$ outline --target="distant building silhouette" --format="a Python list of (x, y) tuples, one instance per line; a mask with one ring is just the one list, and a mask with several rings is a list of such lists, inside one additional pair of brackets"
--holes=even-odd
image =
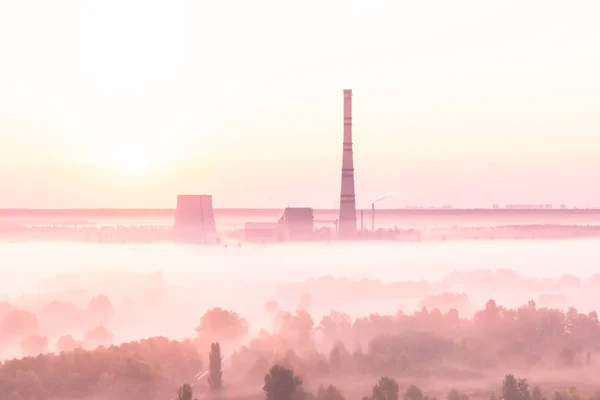
[(504, 208), (511, 209), (552, 209), (552, 205), (550, 204), (507, 204)]

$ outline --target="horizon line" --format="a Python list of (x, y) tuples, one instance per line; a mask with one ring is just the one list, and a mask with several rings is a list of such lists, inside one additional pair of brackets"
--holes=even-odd
[[(377, 207), (376, 211), (480, 211), (578, 211), (600, 211), (600, 207), (582, 207), (560, 208), (504, 208), (482, 207), (455, 207), (451, 208), (435, 207), (406, 208), (397, 208)], [(138, 207), (134, 208), (128, 207), (123, 208), (113, 207), (83, 207), (61, 208), (21, 208), (10, 207), (6, 208), (0, 208), (0, 213), (5, 212), (55, 212), (78, 211), (175, 211), (177, 207)], [(283, 211), (286, 207), (213, 207), (214, 211)], [(314, 211), (339, 211), (339, 208), (313, 208)], [(370, 207), (365, 208), (357, 208), (357, 211), (371, 211)]]

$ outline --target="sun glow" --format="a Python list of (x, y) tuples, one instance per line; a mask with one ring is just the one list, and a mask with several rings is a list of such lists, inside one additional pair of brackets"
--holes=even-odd
[(129, 176), (139, 176), (147, 174), (153, 168), (153, 162), (147, 155), (140, 151), (135, 152), (129, 152), (126, 154), (122, 154), (118, 157), (115, 157), (112, 163), (114, 168), (123, 174)]
[(97, 164), (104, 168), (109, 168), (119, 175), (124, 177), (133, 178), (138, 178), (150, 175), (157, 169), (167, 164), (170, 159), (165, 148), (158, 146), (151, 146), (147, 144), (120, 144), (116, 146), (112, 146), (106, 150), (99, 153), (97, 159)]

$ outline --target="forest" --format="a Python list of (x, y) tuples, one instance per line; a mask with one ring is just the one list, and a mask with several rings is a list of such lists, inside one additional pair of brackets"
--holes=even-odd
[[(443, 313), (436, 309), (423, 309), (412, 314), (373, 315), (352, 320), (346, 313), (332, 312), (316, 324), (309, 312), (301, 309), (291, 312), (279, 310), (276, 302), (268, 302), (264, 307), (272, 316), (272, 327), (249, 339), (249, 323), (234, 311), (215, 308), (207, 311), (200, 320), (195, 336), (183, 342), (157, 337), (119, 345), (101, 345), (94, 350), (74, 349), (5, 361), (0, 367), (0, 399), (11, 399), (160, 399), (173, 397), (176, 389), (186, 382), (193, 382), (197, 397), (207, 396), (217, 376), (224, 391), (219, 395), (230, 398), (258, 398), (265, 395), (260, 389), (260, 384), (278, 366), (295, 374), (293, 381), (302, 381), (305, 392), (333, 399), (340, 391), (353, 398), (366, 396), (365, 389), (380, 377), (388, 377), (405, 391), (414, 385), (425, 388), (429, 396), (440, 398), (453, 389), (461, 390), (473, 398), (486, 398), (499, 393), (494, 384), (509, 372), (528, 377), (546, 393), (558, 396), (576, 396), (569, 388), (577, 386), (588, 399), (600, 388), (595, 377), (598, 372), (595, 357), (600, 347), (600, 326), (596, 312), (582, 314), (571, 308), (566, 312), (556, 309), (538, 308), (533, 301), (515, 309), (503, 308), (490, 299), (484, 309), (476, 312), (472, 318), (460, 318), (456, 309)], [(382, 394), (374, 388), (371, 399), (394, 399), (394, 395)], [(412, 390), (406, 399), (420, 399), (417, 390)], [(395, 385), (384, 379), (383, 386)], [(332, 395), (330, 385), (335, 385), (336, 391)], [(221, 346), (229, 353), (221, 355)], [(530, 398), (523, 394), (518, 400)]]

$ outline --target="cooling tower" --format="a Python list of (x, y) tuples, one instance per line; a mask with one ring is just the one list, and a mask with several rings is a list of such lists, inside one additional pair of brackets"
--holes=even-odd
[(206, 195), (178, 195), (174, 223), (174, 237), (177, 242), (189, 243), (216, 244), (218, 239), (212, 203), (212, 196)]
[(353, 155), (352, 136), (352, 90), (347, 89), (343, 91), (344, 99), (344, 128), (343, 147), (342, 170), (341, 187), (340, 206), (338, 228), (339, 235), (342, 237), (353, 237), (356, 233), (356, 210), (354, 180)]

